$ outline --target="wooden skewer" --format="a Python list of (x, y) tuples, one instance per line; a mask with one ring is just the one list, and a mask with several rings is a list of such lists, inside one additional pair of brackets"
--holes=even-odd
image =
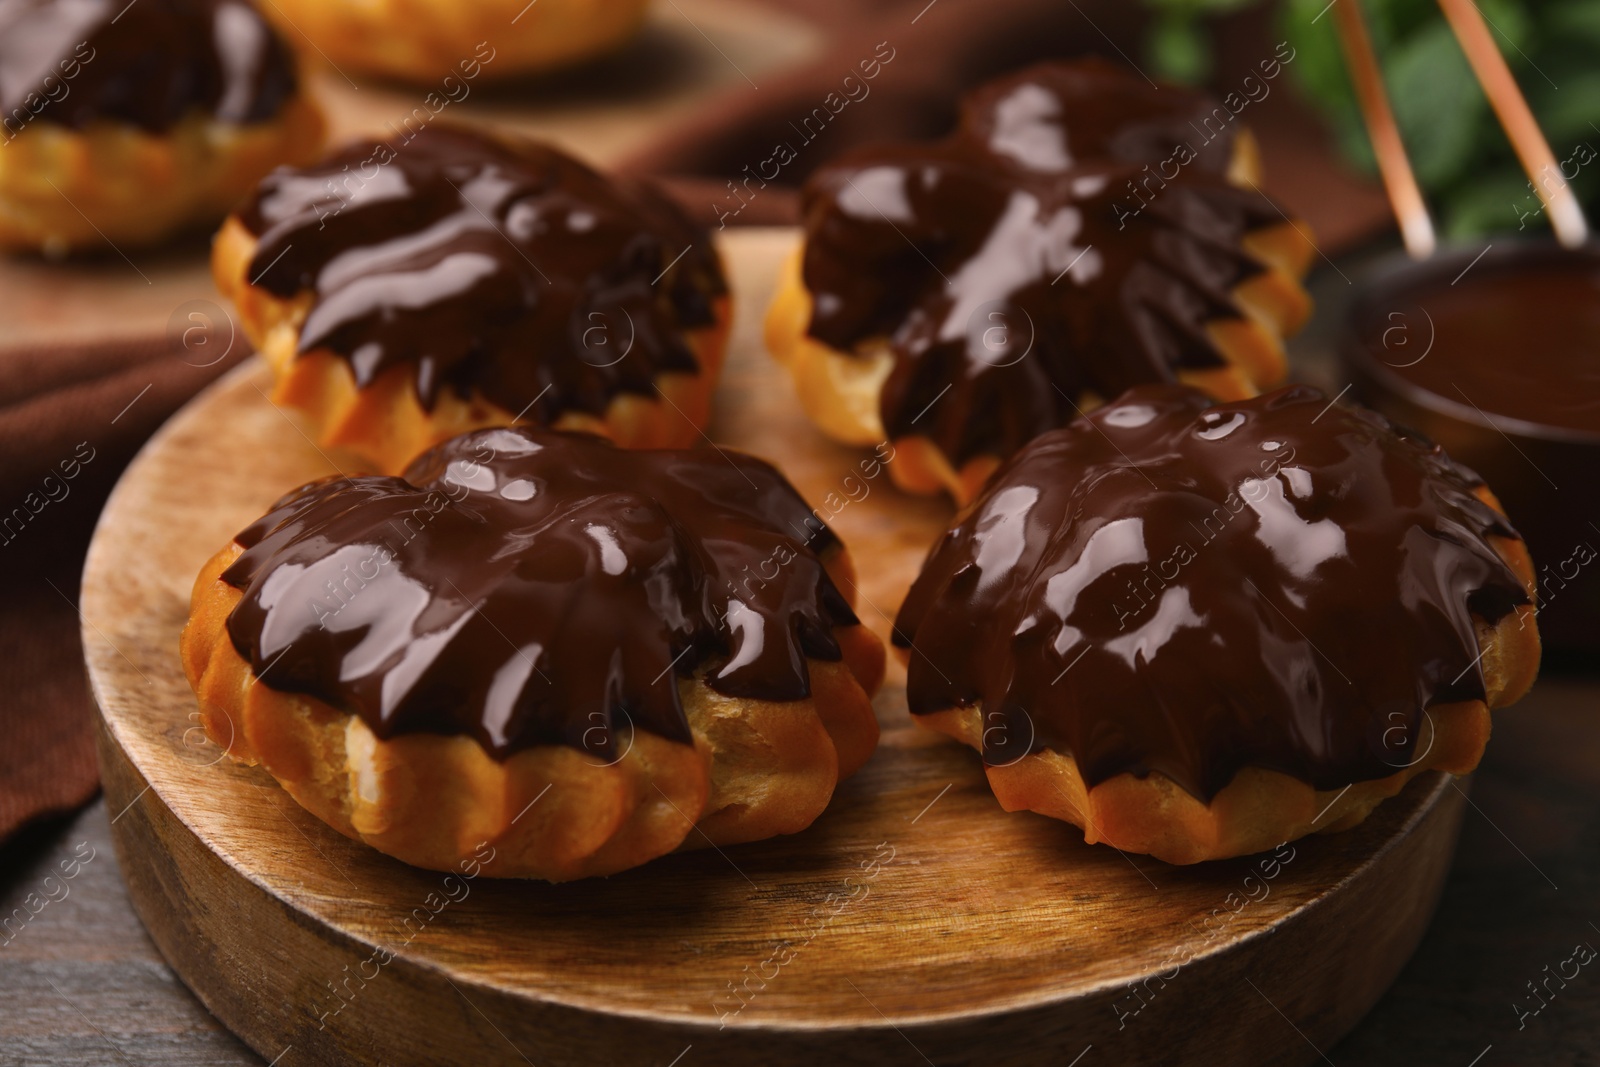
[[(1558, 241), (1567, 248), (1583, 245), (1589, 232), (1580, 204), (1559, 169), (1559, 165), (1474, 0), (1439, 0), (1440, 7), (1450, 24), (1472, 68), (1545, 208)], [(1558, 179), (1552, 190), (1542, 179), (1553, 175)]]
[(1361, 110), (1391, 205), (1399, 222), (1405, 247), (1414, 259), (1425, 259), (1434, 251), (1436, 240), (1433, 224), (1407, 155), (1388, 99), (1359, 0), (1347, 0), (1333, 5), (1333, 14)]

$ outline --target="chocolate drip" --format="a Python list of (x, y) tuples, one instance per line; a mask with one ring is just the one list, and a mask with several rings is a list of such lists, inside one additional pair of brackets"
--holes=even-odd
[(242, 0), (31, 0), (0, 0), (0, 117), (11, 135), (33, 120), (81, 130), (97, 120), (129, 123), (151, 133), (166, 132), (192, 111), (200, 110), (220, 122), (239, 124), (266, 122), (276, 116), (298, 87), (293, 55), (254, 7)]
[(312, 168), (280, 170), (267, 178), (239, 218), (260, 240), (248, 273), (254, 284), (286, 299), (307, 291), (314, 297), (300, 336), (300, 352), (324, 348), (347, 360), (362, 387), (395, 366), (410, 367), (419, 399), (431, 410), (441, 389), (486, 400), (545, 425), (569, 410), (601, 416), (617, 394), (656, 395), (656, 374), (700, 370), (682, 331), (713, 324), (713, 300), (726, 289), (709, 237), (653, 188), (618, 184), (552, 148), (527, 141), (497, 140), (459, 128), (429, 127), (407, 139), (352, 145)]
[(1071, 421), (1085, 392), (1108, 398), (1135, 384), (1174, 380), (1177, 371), (1226, 365), (1204, 328), (1209, 320), (1241, 317), (1229, 290), (1264, 268), (1240, 243), (1250, 231), (1283, 220), (1269, 199), (1226, 181), (1236, 133), (1228, 112), (1204, 95), (1172, 86), (1157, 90), (1138, 76), (1101, 60), (1041, 65), (985, 87), (967, 100), (959, 128), (941, 143), (879, 147), (853, 153), (819, 171), (806, 186), (803, 279), (815, 302), (809, 334), (843, 353), (886, 342), (896, 361), (880, 400), (883, 421), (889, 436), (928, 435), (957, 465), (979, 454), (1009, 455), (1037, 434)]
[(982, 702), (986, 762), (1005, 765), (1043, 747), (1071, 754), (1090, 787), (1121, 773), (1160, 773), (1208, 801), (1245, 765), (1276, 769), (1325, 790), (1389, 775), (1421, 758), (1433, 740), (1425, 707), (1485, 697), (1473, 614), (1495, 623), (1529, 597), (1487, 538), (1518, 536), (1500, 514), (1473, 495), (1482, 482), (1431, 444), (1364, 410), (1333, 405), (1317, 389), (1297, 386), (1245, 402), (1217, 405), (1187, 386), (1142, 386), (1066, 427), (1039, 437), (1000, 469), (967, 515), (937, 543), (899, 613), (894, 641), (912, 649), (907, 698), (916, 715)]
[(732, 696), (775, 701), (803, 700), (811, 691), (806, 659), (840, 660), (833, 628), (858, 622), (818, 558), (839, 543), (776, 469), (752, 457), (708, 451), (624, 451), (594, 437), (517, 428), (477, 431), (420, 455), (403, 477), (333, 478), (297, 489), (235, 539), (246, 550), (221, 577), (244, 594), (226, 622), (230, 638), (262, 683), (280, 691), (305, 693), (360, 717), (380, 738), (415, 732), (473, 736), (498, 757), (537, 744), (565, 744), (608, 757), (631, 726), (680, 742), (692, 740), (674, 678), (700, 674), (715, 691)]

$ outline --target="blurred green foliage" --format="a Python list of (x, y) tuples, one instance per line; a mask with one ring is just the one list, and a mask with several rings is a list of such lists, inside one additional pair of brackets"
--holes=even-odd
[[(1408, 154), (1446, 235), (1461, 237), (1493, 231), (1546, 229), (1539, 202), (1504, 136), (1435, 0), (1336, 0), (1343, 3), (1362, 2)], [(1592, 217), (1600, 210), (1600, 0), (1476, 0), (1574, 188)], [(1328, 0), (1281, 0), (1276, 16), (1282, 34), (1298, 52), (1290, 69), (1300, 90), (1327, 118), (1347, 159), (1359, 169), (1375, 172), (1371, 150), (1349, 80)], [(1156, 13), (1146, 45), (1148, 60), (1163, 78), (1192, 83), (1205, 81), (1211, 73), (1209, 18), (1255, 5), (1259, 0), (1144, 0)]]

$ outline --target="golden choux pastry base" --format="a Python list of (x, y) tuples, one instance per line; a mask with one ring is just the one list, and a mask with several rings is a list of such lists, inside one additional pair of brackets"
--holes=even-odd
[(53, 255), (112, 245), (135, 247), (154, 243), (188, 227), (211, 226), (251, 191), (262, 177), (279, 164), (302, 165), (316, 159), (322, 148), (325, 123), (318, 106), (303, 94), (291, 98), (277, 115), (266, 122), (241, 125), (221, 123), (197, 112), (157, 135), (123, 123), (98, 122), (81, 131), (35, 121), (0, 151), (0, 250), (31, 250)]
[[(1001, 810), (973, 752), (910, 722), (897, 663), (875, 703), (884, 733), (878, 750), (806, 833), (674, 854), (613, 876), (557, 885), (442, 874), (406, 866), (336, 832), (305, 811), (262, 770), (234, 764), (204, 739), (198, 703), (183, 676), (177, 647), (195, 577), (211, 555), (286, 488), (353, 460), (334, 449), (320, 455), (288, 414), (269, 405), (271, 374), (259, 360), (241, 368), (173, 419), (130, 469), (108, 507), (89, 557), (82, 603), (90, 675), (103, 716), (101, 751), (119, 861), (133, 902), (165, 957), (210, 1010), (270, 1062), (292, 1046), (280, 1063), (585, 1064), (710, 1065), (924, 1064), (977, 1065), (1213, 1064), (1314, 1063), (1350, 1027), (1393, 979), (1422, 936), (1449, 865), (1468, 785), (1430, 771), (1350, 831), (1299, 840), (1288, 862), (1267, 855), (1181, 868), (1085, 842), (1080, 831), (1055, 819)], [(870, 475), (872, 453), (829, 442), (804, 417), (783, 371), (761, 350), (759, 318), (795, 234), (748, 230), (724, 241), (740, 309), (710, 436), (777, 461), (851, 546), (862, 620), (881, 635), (951, 507), (942, 497), (907, 497), (888, 483), (894, 458)]]

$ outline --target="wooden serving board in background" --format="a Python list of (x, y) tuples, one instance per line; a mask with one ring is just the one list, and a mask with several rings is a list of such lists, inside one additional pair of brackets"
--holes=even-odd
[[(82, 597), (90, 678), (103, 714), (102, 761), (117, 850), (132, 900), (162, 953), (208, 1008), (270, 1062), (589, 1065), (814, 1064), (1284, 1064), (1313, 1062), (1377, 1000), (1421, 938), (1448, 868), (1466, 794), (1448, 777), (1427, 774), (1353, 832), (1298, 841), (1278, 855), (1181, 868), (1084, 842), (1075, 828), (1034, 815), (1004, 813), (990, 795), (976, 754), (912, 724), (897, 665), (876, 703), (884, 733), (880, 750), (808, 832), (763, 843), (674, 855), (617, 876), (563, 885), (454, 879), (408, 867), (338, 835), (301, 810), (264, 771), (235, 766), (203, 738), (176, 652), (193, 578), (203, 561), (286, 489), (331, 470), (289, 414), (269, 404), (267, 371), (252, 361), (174, 417), (129, 469), (107, 508), (89, 555)], [(760, 348), (760, 318), (791, 232), (731, 231), (723, 246), (735, 286), (736, 332), (710, 438), (776, 460), (813, 504), (834, 500), (834, 525), (858, 560), (862, 618), (883, 635), (928, 546), (951, 515), (944, 501), (903, 496), (882, 475), (850, 501), (842, 482), (862, 455), (824, 440), (801, 415), (787, 381)]]

